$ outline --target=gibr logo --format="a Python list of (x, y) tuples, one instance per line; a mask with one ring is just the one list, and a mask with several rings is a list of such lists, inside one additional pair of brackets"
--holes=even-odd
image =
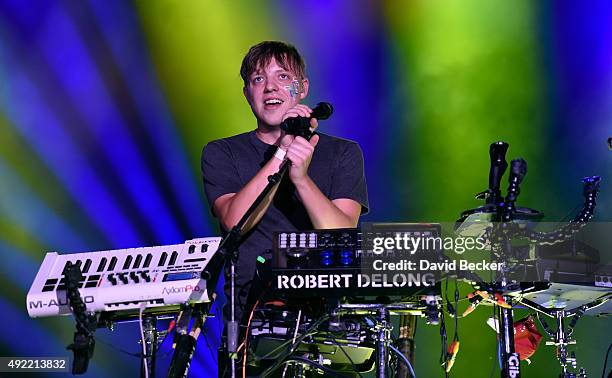
[(519, 355), (516, 353), (512, 353), (508, 359), (508, 376), (511, 378), (516, 378), (520, 377), (520, 366), (519, 368), (520, 362)]

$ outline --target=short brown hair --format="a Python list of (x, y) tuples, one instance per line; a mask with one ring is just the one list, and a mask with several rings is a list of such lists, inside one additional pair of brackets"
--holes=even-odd
[(305, 62), (297, 50), (293, 45), (279, 41), (264, 41), (251, 47), (243, 59), (240, 71), (240, 74), (246, 87), (250, 75), (260, 67), (264, 67), (268, 65), (273, 57), (279, 65), (286, 70), (296, 73), (300, 79), (305, 79)]

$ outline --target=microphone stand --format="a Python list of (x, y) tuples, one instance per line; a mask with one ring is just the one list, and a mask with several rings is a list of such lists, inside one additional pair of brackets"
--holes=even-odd
[(94, 335), (97, 325), (97, 317), (94, 313), (88, 312), (85, 304), (78, 290), (80, 282), (84, 281), (79, 265), (67, 262), (63, 272), (65, 280), (66, 294), (70, 308), (74, 316), (76, 323), (76, 330), (74, 334), (74, 342), (66, 348), (73, 351), (72, 374), (75, 375), (84, 374), (87, 370), (89, 361), (93, 356), (95, 345), (95, 340)]
[[(176, 321), (174, 338), (175, 350), (169, 369), (168, 378), (182, 378), (187, 377), (188, 369), (195, 350), (197, 340), (201, 332), (209, 308), (201, 304), (194, 305), (184, 305)], [(188, 329), (189, 324), (193, 319), (193, 325), (190, 332)]]
[(229, 261), (230, 279), (230, 320), (227, 331), (227, 350), (230, 360), (231, 377), (236, 378), (236, 370), (237, 348), (239, 328), (238, 322), (235, 317), (236, 301), (236, 288), (235, 284), (236, 276), (236, 265), (238, 257), (238, 249), (242, 241), (242, 231), (245, 224), (267, 196), (280, 181), (292, 163), (286, 159), (281, 165), (278, 171), (268, 177), (268, 183), (249, 208), (240, 220), (232, 229), (228, 235), (221, 241), (219, 248), (216, 254), (221, 256), (227, 261)]
[[(222, 240), (217, 251), (200, 276), (207, 281), (207, 287), (209, 291), (214, 289), (218, 281), (221, 268), (227, 261), (229, 265), (230, 291), (229, 306), (230, 304), (230, 320), (227, 326), (227, 350), (230, 360), (231, 378), (236, 377), (236, 369), (237, 349), (239, 326), (235, 317), (236, 301), (236, 288), (235, 284), (236, 274), (236, 264), (238, 257), (238, 249), (242, 242), (242, 231), (246, 223), (255, 211), (272, 190), (280, 181), (292, 163), (286, 159), (280, 166), (278, 171), (268, 177), (268, 183), (255, 200), (240, 220)], [(309, 135), (307, 139), (311, 139)]]

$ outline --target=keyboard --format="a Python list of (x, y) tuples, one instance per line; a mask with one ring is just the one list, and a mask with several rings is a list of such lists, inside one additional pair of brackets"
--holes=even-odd
[(30, 317), (45, 317), (71, 314), (66, 294), (63, 271), (68, 261), (80, 267), (83, 277), (79, 284), (79, 292), (89, 312), (102, 313), (137, 313), (143, 305), (148, 309), (166, 310), (171, 306), (177, 307), (185, 303), (201, 303), (210, 302), (213, 288), (208, 288), (200, 275), (218, 248), (221, 237), (207, 237), (189, 240), (181, 244), (65, 254), (50, 252), (46, 254), (27, 296), (27, 310)]

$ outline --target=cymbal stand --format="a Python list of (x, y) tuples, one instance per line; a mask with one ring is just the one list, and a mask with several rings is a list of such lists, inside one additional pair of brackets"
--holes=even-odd
[[(542, 312), (546, 315), (555, 319), (557, 329), (553, 330), (540, 316), (540, 312), (536, 313), (539, 321), (545, 331), (552, 340), (546, 341), (546, 345), (552, 345), (556, 347), (556, 355), (562, 369), (559, 378), (587, 378), (585, 368), (580, 368), (578, 374), (568, 371), (569, 365), (574, 369), (577, 367), (577, 360), (574, 352), (568, 353), (567, 347), (570, 345), (575, 345), (576, 341), (571, 338), (575, 326), (578, 320), (584, 313), (588, 307), (584, 306), (576, 311), (569, 311), (558, 310), (550, 312)], [(566, 329), (565, 320), (570, 317), (573, 317)]]

